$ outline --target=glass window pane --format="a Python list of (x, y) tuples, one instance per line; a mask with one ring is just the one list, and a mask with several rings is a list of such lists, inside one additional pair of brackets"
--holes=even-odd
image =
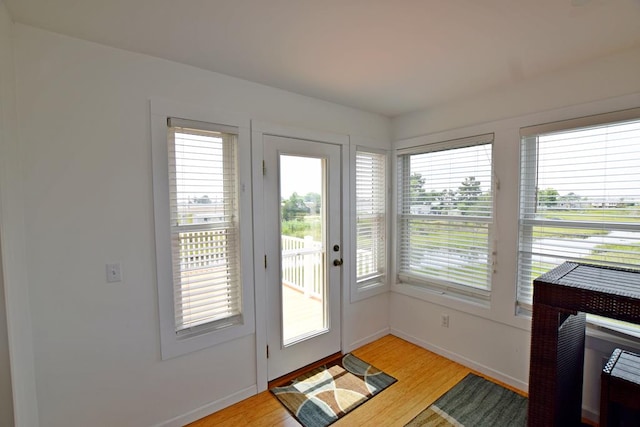
[(282, 284), (282, 327), (283, 345), (289, 345), (327, 330), (328, 321), (325, 301), (327, 296), (325, 264), (326, 244), (326, 218), (324, 202), (325, 198), (325, 160), (318, 158), (284, 155), (280, 155), (281, 232), (282, 246), (281, 260)]

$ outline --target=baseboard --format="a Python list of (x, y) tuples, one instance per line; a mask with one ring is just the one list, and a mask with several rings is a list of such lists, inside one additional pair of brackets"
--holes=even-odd
[(212, 402), (206, 404), (196, 409), (156, 425), (156, 427), (181, 427), (211, 414), (243, 400), (256, 394), (257, 394), (257, 385), (253, 385), (251, 386)]
[(507, 384), (513, 387), (526, 392), (528, 389), (528, 383), (522, 381), (482, 364), (480, 364), (468, 358), (435, 345), (416, 337), (391, 327), (390, 333), (396, 336), (449, 359)]
[[(528, 391), (528, 384), (494, 369), (478, 363), (468, 358), (447, 350), (411, 335), (391, 327), (390, 333), (393, 335), (403, 339), (435, 353), (461, 364), (505, 383), (520, 390)], [(594, 410), (590, 408), (582, 407), (582, 418), (598, 423), (599, 419), (599, 410)]]
[(391, 332), (390, 328), (386, 327), (368, 336), (355, 341), (344, 348), (343, 351), (345, 354), (365, 345), (370, 343), (385, 336), (390, 334)]

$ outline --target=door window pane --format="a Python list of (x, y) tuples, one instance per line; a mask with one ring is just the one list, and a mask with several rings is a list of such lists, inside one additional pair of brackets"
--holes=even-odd
[(288, 345), (316, 335), (327, 330), (325, 252), (326, 230), (324, 170), (325, 161), (320, 158), (280, 155), (281, 238), (282, 316), (282, 329), (283, 345)]

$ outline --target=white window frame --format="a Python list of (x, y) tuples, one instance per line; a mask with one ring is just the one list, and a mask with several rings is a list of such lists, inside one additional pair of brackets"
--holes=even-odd
[[(396, 277), (396, 283), (393, 288), (405, 293), (408, 289), (408, 294), (418, 296), (422, 293), (427, 293), (436, 296), (441, 296), (451, 301), (458, 301), (475, 305), (481, 308), (486, 308), (490, 307), (493, 270), (492, 266), (496, 256), (493, 239), (493, 227), (495, 219), (494, 213), (496, 200), (493, 158), (495, 154), (493, 150), (495, 135), (491, 133), (481, 135), (436, 141), (410, 147), (397, 149), (395, 153), (395, 172), (396, 179), (395, 186), (396, 190), (394, 199), (397, 206), (395, 213), (394, 224), (395, 245), (394, 273)], [(490, 143), (492, 148), (491, 169), (492, 182), (490, 187), (492, 195), (491, 213), (489, 217), (479, 219), (479, 223), (486, 223), (488, 227), (487, 244), (487, 259), (490, 264), (487, 276), (487, 289), (480, 289), (461, 284), (429, 278), (415, 278), (401, 273), (400, 269), (402, 240), (400, 226), (403, 216), (401, 209), (401, 189), (404, 171), (401, 162), (402, 158), (408, 155), (447, 150), (485, 144)], [(416, 294), (416, 290), (423, 291)]]
[[(520, 152), (519, 159), (521, 167), (519, 190), (519, 221), (516, 289), (516, 314), (528, 317), (531, 315), (532, 305), (530, 301), (521, 300), (520, 294), (532, 294), (532, 288), (525, 292), (522, 276), (529, 267), (525, 266), (526, 258), (531, 258), (530, 251), (523, 250), (524, 242), (532, 241), (531, 235), (535, 226), (558, 226), (559, 223), (543, 219), (536, 219), (524, 208), (525, 198), (536, 192), (538, 154), (535, 147), (525, 150), (524, 145), (529, 144), (536, 144), (537, 135), (554, 132), (569, 131), (601, 125), (620, 123), (640, 119), (640, 108), (630, 109), (572, 119), (526, 127), (520, 129)], [(603, 223), (591, 224), (582, 220), (575, 221), (563, 220), (561, 226), (567, 228), (572, 228), (578, 231), (585, 228), (607, 228), (612, 231), (621, 230), (637, 230), (638, 226), (625, 223)], [(638, 336), (638, 330), (634, 328), (628, 329), (605, 319), (588, 316), (588, 321), (598, 326)], [(570, 247), (567, 256), (567, 261), (591, 262), (587, 260), (578, 260), (570, 258)], [(622, 264), (616, 266), (637, 269), (638, 265)]]
[[(155, 231), (156, 259), (161, 355), (163, 360), (186, 354), (255, 333), (254, 293), (252, 261), (253, 246), (251, 232), (252, 228), (251, 191), (250, 120), (245, 115), (213, 111), (197, 106), (162, 100), (151, 100), (150, 109)], [(167, 121), (171, 117), (237, 128), (237, 165), (240, 236), (241, 300), (241, 322), (216, 329), (207, 329), (197, 330), (190, 334), (177, 334), (174, 311), (174, 288), (172, 266), (170, 218), (168, 148), (168, 128)]]
[[(390, 204), (391, 200), (390, 183), (390, 158), (388, 150), (373, 148), (362, 145), (353, 144), (350, 148), (352, 161), (351, 164), (352, 171), (351, 176), (351, 219), (353, 226), (351, 229), (351, 241), (353, 242), (352, 259), (353, 270), (350, 293), (350, 301), (354, 302), (387, 292), (390, 287), (389, 275), (391, 242), (390, 235)], [(385, 156), (384, 184), (386, 200), (385, 201), (385, 259), (383, 268), (384, 273), (371, 280), (359, 280), (358, 276), (357, 217), (357, 192), (356, 167), (357, 155), (359, 152), (376, 154)]]

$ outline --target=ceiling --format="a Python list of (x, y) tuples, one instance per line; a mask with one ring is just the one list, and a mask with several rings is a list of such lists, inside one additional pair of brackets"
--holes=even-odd
[(391, 117), (479, 94), (622, 51), (640, 47), (640, 0), (258, 0), (4, 0), (14, 21), (119, 48), (163, 58)]

